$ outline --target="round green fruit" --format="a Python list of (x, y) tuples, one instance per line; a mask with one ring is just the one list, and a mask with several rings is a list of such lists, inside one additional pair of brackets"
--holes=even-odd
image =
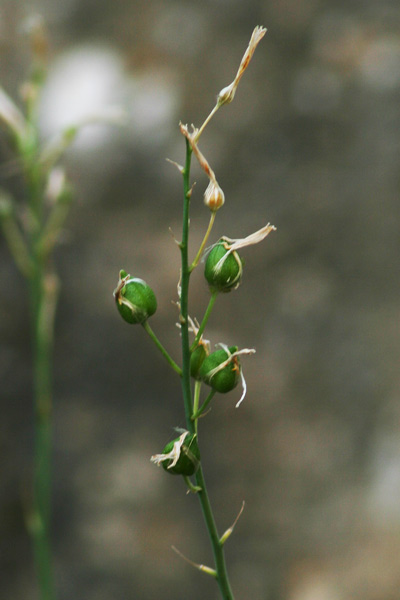
[(243, 269), (242, 261), (236, 251), (232, 252), (224, 259), (229, 250), (229, 243), (222, 237), (217, 244), (212, 248), (208, 255), (205, 265), (204, 275), (210, 287), (211, 291), (228, 292), (238, 287), (240, 283)]
[[(240, 365), (239, 358), (236, 356), (229, 361), (227, 365), (219, 369), (218, 369), (224, 362), (228, 360), (229, 356), (226, 350), (220, 349), (210, 354), (203, 362), (199, 374), (200, 378), (207, 384), (220, 393), (228, 393), (236, 387), (240, 378)], [(229, 352), (232, 354), (237, 351), (238, 347), (234, 346), (229, 348)]]
[(131, 324), (142, 324), (151, 316), (156, 312), (157, 306), (157, 301), (154, 292), (146, 282), (138, 278), (130, 278), (128, 276), (121, 280), (119, 285), (114, 293), (118, 311), (124, 320)]
[[(185, 438), (180, 450), (180, 455), (176, 464), (172, 467), (168, 468), (173, 460), (172, 458), (164, 460), (162, 463), (163, 468), (169, 473), (186, 476), (192, 476), (197, 470), (200, 463), (200, 453), (197, 442), (197, 434), (188, 434)], [(163, 450), (163, 454), (169, 454), (173, 448), (175, 442), (179, 441), (180, 438), (176, 438), (168, 443)]]

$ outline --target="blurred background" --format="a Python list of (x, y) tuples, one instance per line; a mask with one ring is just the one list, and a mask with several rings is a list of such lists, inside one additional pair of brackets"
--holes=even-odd
[[(217, 92), (232, 81), (255, 24), (268, 28), (231, 105), (221, 108), (200, 141), (226, 195), (226, 204), (217, 217), (213, 236), (244, 237), (270, 221), (278, 227), (263, 243), (242, 251), (246, 262), (241, 288), (217, 300), (206, 338), (256, 349), (256, 356), (242, 359), (249, 393), (238, 411), (234, 408), (240, 392), (214, 398), (211, 413), (201, 423), (202, 457), (220, 532), (232, 524), (244, 499), (247, 506), (225, 551), (237, 600), (398, 600), (400, 581), (400, 445), (399, 360), (400, 338), (399, 270), (400, 54), (400, 4), (395, 0), (172, 0), (60, 0), (0, 1), (0, 82), (15, 99), (29, 68), (28, 44), (24, 32), (25, 20), (40, 12), (49, 26), (51, 60), (42, 102), (41, 123), (44, 139), (85, 118), (122, 110), (126, 116), (123, 126), (98, 125), (85, 128), (67, 154), (65, 162), (76, 196), (56, 257), (63, 284), (56, 325), (54, 393), (54, 536), (59, 600), (218, 599), (216, 583), (190, 567), (171, 550), (171, 544), (197, 563), (213, 564), (197, 498), (186, 495), (183, 482), (157, 469), (148, 459), (170, 439), (174, 426), (185, 425), (179, 382), (140, 328), (129, 327), (117, 315), (112, 295), (121, 268), (148, 281), (158, 295), (159, 309), (150, 323), (177, 361), (180, 357), (175, 301), (180, 257), (168, 229), (180, 237), (182, 192), (179, 173), (165, 159), (184, 161), (184, 145), (178, 122), (201, 124), (213, 106)], [(32, 465), (32, 411), (29, 331), (25, 285), (0, 237), (0, 364), (2, 417), (0, 421), (0, 598), (17, 600), (36, 599), (30, 543), (24, 528), (23, 505)], [(191, 228), (193, 254), (207, 226), (209, 214), (201, 199), (207, 180), (195, 165)], [(191, 315), (201, 317), (209, 297), (200, 267), (192, 279)], [(19, 192), (18, 174), (1, 168), (2, 187)], [(1, 133), (0, 157), (5, 165), (13, 157)]]

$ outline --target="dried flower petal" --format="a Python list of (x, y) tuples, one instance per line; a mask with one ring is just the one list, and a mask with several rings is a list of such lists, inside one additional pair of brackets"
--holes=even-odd
[[(230, 364), (234, 361), (235, 357), (245, 354), (245, 355), (254, 354), (256, 351), (253, 349), (246, 348), (232, 352), (230, 348), (225, 344), (219, 343), (215, 345), (222, 347), (227, 356), (227, 358), (212, 370), (208, 371), (207, 376), (207, 380), (210, 382), (215, 375), (224, 369)], [(237, 361), (237, 367), (238, 367), (242, 385), (242, 394), (239, 400), (236, 404), (236, 408), (240, 405), (246, 395), (247, 387), (243, 372), (241, 365)]]
[(249, 64), (251, 59), (258, 44), (266, 33), (267, 29), (257, 25), (253, 32), (248, 46), (244, 54), (233, 82), (221, 90), (218, 96), (217, 103), (220, 106), (224, 104), (229, 103), (234, 99), (237, 87), (241, 78)]
[(189, 433), (188, 431), (184, 431), (179, 438), (174, 444), (172, 449), (169, 453), (165, 454), (157, 454), (152, 456), (150, 460), (158, 466), (160, 466), (162, 462), (172, 459), (172, 462), (169, 464), (168, 469), (174, 467), (179, 459), (181, 451), (182, 446), (186, 437)]
[(229, 243), (229, 248), (225, 255), (222, 257), (215, 267), (215, 269), (217, 272), (222, 268), (223, 264), (229, 255), (234, 252), (242, 248), (259, 243), (272, 231), (276, 231), (276, 227), (268, 223), (266, 226), (244, 238), (238, 239), (231, 239), (224, 236), (224, 240)]

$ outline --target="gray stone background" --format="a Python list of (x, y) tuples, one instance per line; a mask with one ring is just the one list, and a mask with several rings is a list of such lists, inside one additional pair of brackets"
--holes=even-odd
[[(93, 600), (218, 599), (216, 583), (191, 568), (171, 551), (172, 544), (197, 563), (213, 561), (196, 497), (186, 496), (183, 483), (152, 466), (148, 458), (163, 447), (175, 426), (184, 424), (179, 382), (141, 330), (124, 324), (116, 313), (112, 295), (120, 267), (148, 281), (156, 292), (160, 307), (151, 324), (175, 357), (179, 359), (176, 300), (179, 255), (167, 228), (179, 235), (181, 202), (180, 175), (164, 159), (184, 160), (184, 143), (177, 127), (179, 120), (200, 126), (220, 89), (231, 82), (254, 25), (264, 24), (268, 29), (231, 105), (220, 110), (200, 142), (227, 196), (212, 236), (244, 237), (270, 220), (278, 230), (260, 245), (243, 251), (246, 261), (242, 287), (217, 301), (207, 334), (213, 343), (223, 341), (257, 349), (256, 356), (243, 359), (249, 395), (236, 411), (237, 394), (215, 397), (210, 415), (201, 423), (201, 444), (210, 493), (221, 532), (232, 523), (244, 499), (246, 508), (226, 549), (237, 600), (398, 600), (400, 581), (399, 291), (400, 6), (397, 0), (176, 0), (62, 0), (0, 1), (0, 80), (14, 98), (28, 67), (27, 43), (22, 32), (23, 20), (37, 10), (47, 19), (51, 40), (51, 66), (41, 108), (44, 138), (81, 118), (120, 106), (127, 116), (124, 127), (96, 126), (84, 130), (65, 158), (77, 196), (56, 256), (63, 284), (58, 314), (55, 360), (54, 536), (59, 600)], [(0, 426), (0, 597), (9, 600), (36, 599), (30, 545), (23, 525), (23, 496), (29, 482), (32, 452), (31, 373), (25, 286), (0, 238), (0, 363), (2, 416)], [(195, 167), (191, 227), (194, 252), (209, 219), (201, 198), (207, 180)], [(200, 317), (208, 299), (200, 268), (193, 278), (191, 313)], [(1, 136), (2, 185), (19, 192), (18, 176), (5, 168), (12, 157)]]

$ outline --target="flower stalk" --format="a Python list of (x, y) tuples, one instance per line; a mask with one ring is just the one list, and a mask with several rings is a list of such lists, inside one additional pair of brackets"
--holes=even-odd
[(51, 537), (52, 499), (52, 454), (53, 370), (52, 366), (54, 333), (54, 322), (59, 292), (59, 281), (53, 265), (52, 253), (70, 206), (71, 195), (62, 169), (56, 166), (54, 161), (51, 165), (41, 161), (43, 151), (39, 133), (38, 108), (41, 90), (45, 79), (47, 42), (45, 29), (40, 18), (31, 22), (30, 30), (32, 53), (31, 75), (23, 87), (24, 110), (19, 109), (5, 91), (0, 88), (0, 122), (7, 130), (17, 159), (22, 168), (21, 176), (26, 192), (26, 219), (19, 218), (15, 200), (5, 191), (0, 190), (0, 224), (11, 254), (17, 267), (27, 282), (30, 316), (33, 381), (33, 419), (34, 433), (33, 478), (29, 504), (25, 514), (27, 527), (32, 539), (34, 560), (40, 600), (56, 600)]
[[(220, 348), (210, 354), (209, 342), (203, 336), (218, 294), (235, 290), (241, 282), (243, 265), (237, 250), (260, 242), (275, 228), (269, 224), (253, 234), (242, 239), (232, 240), (225, 236), (210, 247), (203, 274), (209, 286), (210, 298), (201, 323), (189, 315), (189, 289), (192, 271), (199, 265), (214, 224), (217, 212), (225, 204), (225, 196), (213, 170), (198, 145), (199, 139), (205, 128), (219, 107), (233, 99), (238, 84), (251, 59), (257, 45), (265, 33), (265, 28), (256, 27), (233, 82), (219, 94), (216, 105), (199, 129), (193, 126), (190, 131), (187, 125), (180, 123), (180, 130), (185, 139), (186, 150), (184, 167), (172, 161), (182, 175), (183, 198), (182, 236), (179, 245), (181, 262), (178, 288), (179, 325), (180, 331), (182, 365), (178, 366), (159, 342), (148, 323), (148, 318), (155, 312), (156, 300), (150, 300), (139, 287), (141, 280), (131, 278), (122, 270), (120, 274), (120, 280), (114, 294), (120, 314), (128, 323), (141, 323), (181, 380), (186, 429), (177, 429), (181, 435), (167, 443), (162, 453), (152, 455), (151, 460), (169, 473), (182, 475), (188, 490), (195, 493), (199, 499), (214, 558), (214, 567), (207, 567), (189, 560), (175, 549), (178, 554), (199, 570), (213, 576), (217, 580), (222, 600), (234, 600), (225, 560), (224, 544), (231, 535), (243, 508), (232, 525), (223, 535), (219, 535), (206, 485), (199, 445), (199, 417), (203, 416), (217, 393), (226, 394), (242, 382), (242, 394), (236, 406), (240, 405), (246, 393), (246, 387), (240, 357), (255, 353), (254, 349), (218, 344)], [(190, 207), (193, 188), (190, 177), (191, 163), (193, 155), (209, 180), (204, 195), (204, 204), (210, 209), (211, 214), (207, 229), (193, 261), (189, 262), (189, 237)], [(200, 401), (203, 384), (210, 387), (205, 399)], [(190, 334), (194, 335), (190, 344)]]
[[(181, 272), (180, 295), (181, 319), (182, 375), (182, 389), (184, 402), (186, 423), (187, 429), (193, 434), (196, 429), (196, 420), (193, 420), (193, 407), (191, 391), (190, 361), (189, 326), (188, 301), (190, 276), (190, 267), (188, 257), (190, 206), (191, 189), (190, 180), (190, 172), (192, 148), (186, 135), (186, 158), (183, 173), (183, 209), (182, 240), (180, 244), (181, 256)], [(234, 600), (228, 576), (223, 547), (220, 543), (220, 539), (211, 506), (204, 477), (201, 463), (195, 475), (196, 485), (199, 489), (198, 495), (212, 547), (215, 564), (216, 577), (223, 600)]]
[(210, 299), (202, 321), (198, 329), (194, 340), (190, 348), (192, 352), (195, 349), (201, 338), (210, 316), (216, 300), (218, 295), (218, 291), (213, 291), (210, 296)]
[(175, 372), (180, 376), (182, 376), (182, 370), (171, 357), (168, 352), (165, 348), (161, 343), (147, 321), (143, 322), (143, 327), (161, 353)]

